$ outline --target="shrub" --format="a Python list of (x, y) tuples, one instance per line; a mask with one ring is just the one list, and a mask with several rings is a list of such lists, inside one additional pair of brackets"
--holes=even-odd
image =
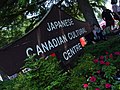
[[(105, 57), (107, 56), (101, 56), (97, 58), (93, 56), (90, 54), (85, 54), (84, 56), (80, 58), (80, 62), (81, 61), (75, 68), (71, 70), (71, 74), (70, 79), (67, 85), (65, 86), (70, 88), (67, 89), (72, 90), (106, 90), (108, 89), (119, 90), (119, 83), (115, 83), (117, 82), (114, 78), (117, 69), (115, 64), (112, 64), (112, 61), (114, 61), (114, 59), (110, 57), (108, 58)], [(110, 53), (109, 57), (111, 55)]]
[(42, 58), (39, 60), (32, 57), (26, 60), (26, 64), (25, 64), (24, 68), (31, 68), (32, 70), (28, 72), (23, 74), (21, 72), (19, 75), (16, 79), (10, 81), (4, 82), (3, 83), (4, 87), (3, 85), (2, 89), (9, 90), (52, 90), (56, 88), (59, 88), (61, 90), (60, 88), (64, 85), (66, 78), (66, 74), (68, 73), (62, 73), (62, 71), (59, 65), (59, 63), (56, 58), (54, 58), (50, 57), (46, 60)]
[(84, 52), (87, 53), (89, 53), (93, 55), (99, 57), (97, 56), (104, 55), (105, 55), (105, 52), (108, 51), (110, 53), (117, 51), (120, 51), (120, 44), (119, 46), (120, 42), (120, 37), (119, 36), (115, 36), (113, 37), (112, 37), (106, 41), (99, 41), (101, 42), (94, 44), (96, 45), (89, 45), (84, 48)]

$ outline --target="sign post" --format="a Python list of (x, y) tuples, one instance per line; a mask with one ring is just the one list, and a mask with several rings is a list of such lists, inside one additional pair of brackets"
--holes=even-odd
[(87, 34), (91, 31), (90, 28), (89, 24), (85, 22), (79, 21), (67, 14), (63, 11), (58, 8), (59, 7), (53, 6), (52, 8), (43, 19), (37, 27), (36, 27), (24, 36), (18, 40), (5, 47), (0, 50), (0, 68), (8, 75), (12, 75), (22, 70), (21, 69), (21, 68), (24, 64), (24, 60), (31, 55), (33, 55), (35, 54), (40, 57), (44, 57), (49, 55), (54, 52), (58, 52), (59, 54), (60, 59), (64, 61), (65, 63), (66, 64), (73, 60), (80, 55), (81, 51), (82, 51), (82, 47), (79, 39), (83, 36)]

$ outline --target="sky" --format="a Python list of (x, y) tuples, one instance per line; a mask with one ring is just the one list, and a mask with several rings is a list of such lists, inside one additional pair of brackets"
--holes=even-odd
[(108, 0), (106, 4), (105, 3), (106, 8), (112, 10), (111, 0)]
[[(107, 3), (105, 4), (106, 8), (112, 10), (111, 0), (107, 0)], [(117, 3), (118, 6), (120, 4), (118, 3)], [(119, 2), (119, 0), (117, 1)]]

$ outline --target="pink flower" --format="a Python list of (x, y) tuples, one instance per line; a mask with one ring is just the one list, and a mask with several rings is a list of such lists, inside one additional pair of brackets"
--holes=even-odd
[(109, 58), (113, 59), (113, 55), (111, 54), (110, 53)]
[(106, 55), (110, 54), (106, 51), (106, 53), (105, 51)]
[(105, 85), (106, 88), (110, 88), (111, 86), (111, 84), (107, 83)]
[(100, 90), (100, 88), (95, 88), (95, 90)]
[(88, 87), (88, 84), (83, 84), (83, 87), (86, 88)]
[(97, 81), (96, 80), (96, 77), (92, 76), (91, 78), (90, 76), (90, 81), (93, 82)]
[(108, 66), (110, 65), (110, 62), (106, 62), (105, 65)]
[(104, 56), (100, 56), (100, 59), (103, 60), (104, 58)]
[(104, 61), (100, 61), (101, 66), (102, 65), (106, 63)]
[(106, 56), (106, 59), (108, 59), (108, 56)]
[(120, 55), (120, 52), (114, 52), (115, 55)]
[(99, 70), (97, 72), (99, 75), (101, 71)]
[(98, 59), (94, 59), (93, 61), (94, 63), (98, 63)]

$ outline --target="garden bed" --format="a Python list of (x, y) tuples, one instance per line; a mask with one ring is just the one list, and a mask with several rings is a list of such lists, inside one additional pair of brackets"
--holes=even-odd
[(14, 79), (9, 81), (5, 81), (1, 83), (0, 84), (1, 85), (0, 90), (120, 90), (120, 83), (117, 79), (116, 81), (116, 75), (118, 69), (119, 71), (120, 67), (120, 42), (120, 37), (118, 36), (114, 36), (105, 41), (101, 41), (93, 45), (94, 44), (89, 45), (84, 48), (84, 55), (79, 57), (77, 60), (77, 63), (73, 63), (76, 65), (74, 68), (70, 69), (66, 72), (63, 72), (59, 65), (59, 63), (56, 57), (49, 57), (48, 60), (46, 60), (42, 59), (38, 60), (33, 57), (27, 59), (24, 67), (31, 68), (32, 70), (28, 72), (23, 74), (21, 73), (19, 73), (17, 78)]

